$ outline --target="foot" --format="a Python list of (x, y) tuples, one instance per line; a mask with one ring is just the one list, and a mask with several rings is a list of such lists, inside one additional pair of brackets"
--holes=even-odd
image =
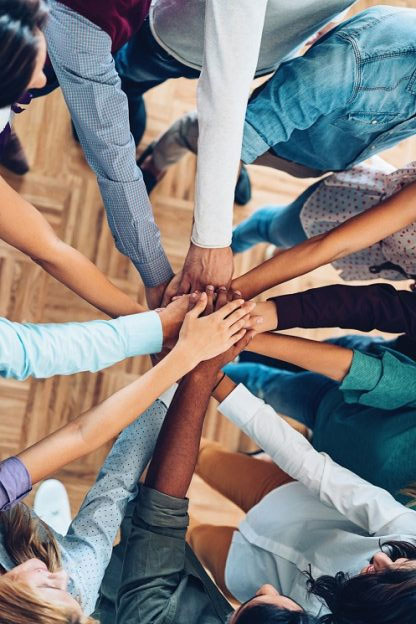
[(234, 198), (235, 202), (239, 205), (246, 205), (251, 199), (251, 184), (249, 176), (246, 168), (244, 164), (242, 164), (240, 173), (237, 182), (235, 189), (235, 194)]
[(164, 171), (160, 171), (155, 165), (153, 158), (153, 154), (155, 143), (154, 141), (146, 148), (137, 160), (137, 164), (140, 168), (142, 172), (145, 185), (147, 191), (149, 195), (158, 183), (163, 177), (165, 173)]
[(29, 170), (29, 165), (22, 146), (18, 137), (14, 130), (12, 129), (9, 140), (3, 150), (0, 160), (1, 165), (17, 175), (25, 175)]
[(71, 513), (68, 495), (65, 486), (59, 481), (55, 479), (50, 479), (41, 483), (36, 493), (34, 503), (34, 510), (37, 515), (52, 528), (57, 532), (65, 536), (71, 522)]

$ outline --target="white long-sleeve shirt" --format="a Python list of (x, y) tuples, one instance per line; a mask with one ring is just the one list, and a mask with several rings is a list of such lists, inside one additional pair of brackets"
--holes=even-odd
[(282, 61), (293, 55), (308, 38), (342, 11), (353, 4), (353, 0), (247, 0), (153, 0), (150, 12), (150, 24), (154, 35), (160, 45), (170, 54), (185, 65), (201, 70), (197, 99), (199, 130), (196, 199), (192, 240), (199, 247), (227, 247), (231, 242), (234, 192), (241, 152), (243, 128), (246, 106), (253, 78), (274, 71)]
[[(263, 583), (271, 583), (315, 615), (322, 612), (322, 604), (316, 599), (307, 597), (305, 572), (310, 565), (314, 577), (324, 574), (335, 574), (342, 571), (355, 575), (368, 564), (370, 558), (380, 549), (379, 544), (392, 539), (416, 542), (416, 512), (400, 504), (386, 491), (371, 484), (332, 461), (328, 455), (316, 451), (306, 439), (289, 425), (269, 406), (254, 396), (240, 384), (219, 407), (220, 411), (262, 447), (282, 469), (296, 481), (273, 490), (249, 512), (233, 538), (226, 565), (226, 583), (229, 590), (241, 601), (249, 599)], [(250, 567), (244, 564), (250, 558)]]

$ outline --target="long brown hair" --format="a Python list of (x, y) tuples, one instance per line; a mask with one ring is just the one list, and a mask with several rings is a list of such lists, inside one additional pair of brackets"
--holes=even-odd
[[(0, 514), (0, 521), (4, 529), (4, 544), (10, 556), (17, 565), (33, 558), (43, 561), (51, 572), (58, 571), (61, 567), (59, 547), (49, 526), (36, 516), (32, 515), (28, 507), (21, 502), (10, 510)], [(3, 575), (0, 579), (0, 624), (92, 624), (96, 622), (87, 616), (77, 617), (66, 608), (55, 605), (43, 600), (25, 584)]]
[(4, 544), (10, 556), (14, 561), (18, 565), (30, 559), (35, 558), (43, 561), (51, 572), (57, 571), (61, 568), (61, 564), (59, 548), (54, 536), (48, 525), (39, 518), (31, 514), (29, 509), (25, 504), (20, 503), (8, 511), (0, 513), (0, 521), (4, 528)]

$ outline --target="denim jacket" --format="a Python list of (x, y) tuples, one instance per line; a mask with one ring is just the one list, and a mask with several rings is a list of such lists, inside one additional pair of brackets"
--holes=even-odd
[(282, 64), (274, 75), (249, 103), (246, 116), (242, 158), (244, 162), (252, 162), (259, 156), (270, 149), (280, 157), (323, 171), (334, 171), (348, 168), (416, 133), (416, 10), (384, 6), (378, 6), (365, 11), (337, 27), (316, 43), (305, 55)]

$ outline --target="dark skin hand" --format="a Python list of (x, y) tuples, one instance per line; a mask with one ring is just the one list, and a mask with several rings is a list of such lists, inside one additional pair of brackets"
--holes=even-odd
[[(249, 344), (254, 332), (248, 331), (234, 346), (221, 355), (198, 366), (182, 380), (170, 406), (160, 432), (153, 457), (145, 481), (145, 485), (165, 494), (179, 498), (185, 498), (193, 475), (199, 451), (199, 447), (204, 418), (212, 390), (216, 382), (217, 374), (221, 367), (236, 357)], [(228, 302), (227, 290), (220, 296), (214, 305), (214, 287), (207, 289), (208, 298), (207, 314), (222, 307), (221, 302)]]
[(204, 290), (207, 284), (211, 284), (216, 288), (222, 285), (229, 286), (231, 282), (234, 268), (233, 261), (233, 255), (230, 247), (220, 248), (203, 248), (191, 243), (182, 271), (176, 274), (169, 284), (164, 293), (162, 305), (166, 305), (176, 295), (187, 294), (196, 290)]

